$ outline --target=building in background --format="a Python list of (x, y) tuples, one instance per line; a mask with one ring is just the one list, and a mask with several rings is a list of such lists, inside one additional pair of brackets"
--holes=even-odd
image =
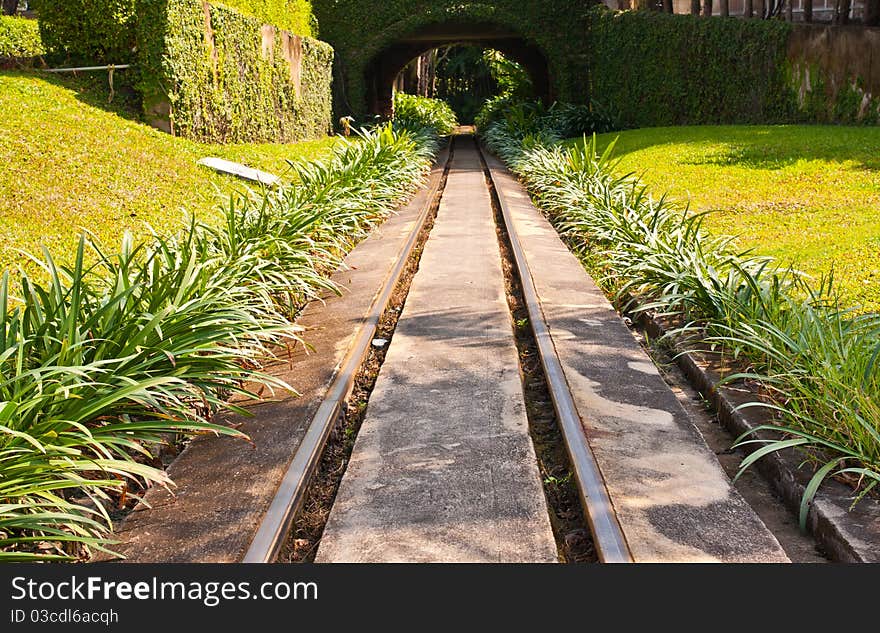
[[(843, 0), (812, 0), (812, 22), (832, 23), (839, 6), (843, 6)], [(786, 5), (773, 0), (753, 0), (754, 17), (760, 17), (766, 14), (769, 8), (774, 14), (786, 16)], [(862, 21), (865, 13), (865, 0), (854, 0), (845, 3), (849, 5), (849, 20)], [(746, 15), (747, 5), (746, 0), (729, 0), (729, 16), (742, 17)], [(639, 0), (602, 0), (610, 9), (623, 10), (634, 8), (634, 4), (639, 4)], [(677, 14), (688, 14), (692, 12), (692, 0), (672, 0), (673, 12)], [(793, 0), (792, 17), (794, 21), (804, 21), (804, 8), (805, 0)], [(712, 10), (713, 16), (721, 16), (721, 10), (719, 0), (714, 0)], [(657, 9), (662, 10), (662, 0), (657, 0)], [(699, 4), (702, 12), (705, 2), (701, 0)], [(654, 5), (652, 0), (648, 5)]]

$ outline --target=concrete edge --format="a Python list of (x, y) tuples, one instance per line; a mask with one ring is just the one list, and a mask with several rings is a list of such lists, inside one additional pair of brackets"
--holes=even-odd
[[(829, 479), (818, 493), (808, 515), (808, 528), (829, 556), (839, 562), (862, 563), (880, 563), (880, 502), (865, 498), (850, 512), (852, 493), (845, 485)], [(691, 383), (713, 406), (721, 423), (728, 431), (737, 436), (752, 432), (759, 426), (772, 423), (771, 415), (759, 408), (737, 410), (738, 406), (752, 399), (736, 393), (727, 387), (719, 385), (721, 376), (709, 368), (709, 360), (698, 351), (676, 344), (676, 362)], [(793, 450), (767, 455), (755, 464), (761, 474), (781, 497), (786, 506), (797, 516), (801, 499), (810, 476), (798, 467), (798, 461)], [(668, 334), (669, 329), (656, 319), (643, 314), (637, 318), (651, 336), (659, 339)], [(770, 434), (759, 431), (753, 436), (757, 439), (770, 439)], [(760, 446), (747, 446), (743, 449), (751, 453)]]

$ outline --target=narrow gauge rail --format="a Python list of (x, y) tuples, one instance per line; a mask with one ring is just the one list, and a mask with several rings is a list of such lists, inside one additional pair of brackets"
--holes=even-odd
[(594, 546), (601, 562), (608, 563), (632, 563), (633, 559), (624, 534), (616, 515), (599, 467), (585, 436), (575, 404), (560, 361), (558, 357), (523, 248), (521, 239), (512, 220), (509, 209), (502, 198), (498, 196), (493, 177), (486, 163), (482, 148), (478, 148), (485, 175), (489, 184), (493, 201), (500, 209), (509, 238), (513, 256), (529, 317), (529, 322), (535, 338), (550, 394), (574, 473), (582, 503), (593, 535)]
[(296, 515), (303, 505), (310, 482), (316, 471), (332, 429), (342, 414), (344, 405), (353, 389), (356, 376), (368, 353), (380, 319), (387, 307), (430, 215), (443, 193), (455, 146), (451, 144), (444, 158), (444, 174), (434, 185), (409, 236), (397, 255), (396, 263), (383, 283), (348, 353), (338, 368), (325, 398), (321, 403), (287, 471), (242, 560), (246, 563), (269, 563), (276, 559), (283, 545)]
[[(279, 554), (296, 515), (302, 507), (310, 481), (316, 470), (330, 434), (352, 389), (354, 379), (368, 351), (377, 324), (399, 280), (429, 213), (442, 197), (451, 160), (451, 155), (445, 166), (445, 173), (433, 190), (416, 226), (403, 248), (393, 270), (384, 283), (359, 333), (355, 344), (339, 368), (327, 396), (314, 416), (307, 433), (288, 470), (244, 557), (242, 562), (273, 562)], [(557, 413), (579, 492), (600, 561), (608, 563), (634, 562), (598, 466), (581, 427), (581, 423), (545, 320), (537, 293), (522, 250), (522, 243), (503, 203), (489, 186), (494, 202), (500, 205), (513, 248), (516, 267), (524, 291), (531, 324), (536, 339), (554, 407)], [(488, 182), (492, 183), (492, 177), (481, 152), (480, 157)]]

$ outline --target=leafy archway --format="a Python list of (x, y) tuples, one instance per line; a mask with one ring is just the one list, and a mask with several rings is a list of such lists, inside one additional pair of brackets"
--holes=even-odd
[(388, 109), (392, 83), (398, 72), (415, 56), (439, 46), (461, 42), (474, 43), (501, 51), (527, 68), (536, 85), (536, 91), (541, 97), (578, 102), (586, 99), (588, 82), (583, 75), (584, 61), (587, 56), (587, 12), (596, 2), (579, 0), (551, 0), (525, 3), (520, 0), (485, 0), (481, 2), (464, 2), (452, 0), (389, 0), (378, 3), (372, 0), (315, 0), (313, 4), (321, 27), (321, 37), (333, 45), (337, 55), (337, 106), (340, 111), (361, 116), (369, 112), (384, 113)]

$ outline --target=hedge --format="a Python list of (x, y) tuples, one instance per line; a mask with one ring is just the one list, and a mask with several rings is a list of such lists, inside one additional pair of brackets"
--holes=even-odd
[[(143, 16), (152, 14), (152, 5), (165, 4), (167, 0), (32, 0), (32, 5), (38, 13), (43, 40), (50, 54), (56, 59), (91, 64), (113, 63), (118, 64), (135, 60), (138, 23), (143, 21)], [(303, 36), (312, 36), (315, 22), (309, 0), (222, 0), (224, 4), (241, 13), (281, 27)]]
[(98, 64), (111, 63), (115, 64), (128, 63), (134, 59), (134, 31), (135, 21), (134, 0), (31, 0), (31, 6), (38, 12), (41, 35), (48, 54), (54, 59), (75, 63)]
[(775, 20), (710, 19), (653, 12), (613, 12), (603, 8), (591, 11), (586, 39), (589, 44), (588, 72), (590, 93), (595, 99), (609, 106), (625, 126), (638, 127), (685, 124), (782, 122), (792, 118), (795, 110), (794, 95), (788, 80), (787, 42), (791, 31), (790, 24)]
[[(208, 5), (208, 20), (202, 0), (138, 0), (139, 27), (138, 43), (141, 78), (139, 87), (147, 114), (160, 120), (167, 117), (175, 134), (202, 141), (221, 142), (291, 142), (321, 136), (330, 129), (333, 50), (328, 45), (310, 38), (302, 38), (221, 6)], [(285, 55), (301, 51), (300, 80), (296, 81), (296, 63), (289, 63)]]
[(0, 16), (0, 59), (26, 59), (41, 56), (45, 52), (40, 35), (37, 21), (11, 16)]

